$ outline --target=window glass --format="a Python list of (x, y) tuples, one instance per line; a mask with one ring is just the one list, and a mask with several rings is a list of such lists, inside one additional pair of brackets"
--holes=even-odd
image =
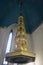
[[(12, 36), (12, 32), (10, 32), (7, 45), (6, 49), (5, 54), (10, 52), (11, 46)], [(7, 65), (8, 63), (5, 59), (4, 57), (3, 65)]]

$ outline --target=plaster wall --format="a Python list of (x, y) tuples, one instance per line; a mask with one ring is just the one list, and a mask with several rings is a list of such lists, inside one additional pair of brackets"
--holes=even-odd
[[(29, 51), (34, 51), (36, 53), (36, 57), (35, 64), (38, 65), (43, 65), (43, 23), (31, 34), (26, 34), (28, 43), (28, 46), (27, 47)], [(0, 65), (2, 65), (2, 62), (5, 55), (5, 51), (8, 39), (9, 33), (12, 28), (13, 32), (13, 37), (12, 42), (13, 44), (11, 50), (12, 51), (15, 46), (14, 45), (14, 41), (15, 33), (17, 25), (15, 24), (13, 24), (8, 27), (1, 28), (0, 26)], [(10, 64), (8, 65), (14, 65), (12, 64), (8, 63)], [(27, 65), (26, 63), (25, 65)]]
[(36, 54), (36, 56), (35, 65), (43, 65), (43, 22), (32, 34), (32, 38), (34, 46), (34, 51)]
[[(3, 59), (5, 56), (5, 52), (8, 40), (9, 34), (11, 30), (15, 31), (16, 25), (17, 24), (13, 24), (8, 27), (2, 27), (4, 28), (0, 27), (0, 65), (2, 65)], [(13, 40), (12, 38), (12, 42), (13, 44)], [(15, 32), (14, 33), (15, 35)]]
[[(0, 26), (0, 65), (2, 65), (3, 59), (5, 56), (5, 52), (8, 39), (9, 35), (9, 33), (12, 29), (13, 30), (13, 34), (12, 43), (11, 50), (12, 52), (15, 46), (14, 43), (14, 39), (16, 30), (17, 24), (13, 24), (8, 27), (1, 28)], [(33, 50), (32, 45), (33, 44), (29, 44), (33, 42), (31, 42), (32, 38), (31, 40), (31, 35), (30, 34), (26, 34), (27, 39), (28, 43), (27, 48), (28, 46), (28, 50), (32, 51)], [(10, 64), (8, 65), (14, 65), (12, 64), (8, 63)]]

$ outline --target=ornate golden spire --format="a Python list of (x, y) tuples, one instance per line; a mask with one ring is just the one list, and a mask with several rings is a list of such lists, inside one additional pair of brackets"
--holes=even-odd
[(23, 16), (19, 16), (18, 20), (18, 24), (16, 32), (15, 40), (14, 40), (17, 47), (16, 51), (17, 49), (22, 50), (27, 50), (26, 46), (27, 44), (27, 39), (25, 34), (25, 30), (24, 25)]
[(6, 54), (6, 60), (11, 63), (25, 63), (34, 62), (35, 60), (35, 53), (31, 52), (28, 52), (27, 47), (26, 49), (27, 43), (27, 39), (25, 33), (26, 33), (25, 30), (24, 26), (24, 22), (22, 14), (22, 0), (20, 0), (20, 5), (21, 3), (20, 8), (20, 15), (18, 19), (18, 24), (16, 32), (16, 35), (14, 41), (14, 45), (16, 45), (16, 48), (14, 48), (14, 51)]
[(19, 16), (18, 20), (18, 24), (16, 32), (16, 37), (15, 35), (14, 44), (18, 47), (14, 48), (14, 52), (7, 53), (6, 55), (6, 59), (8, 62), (15, 63), (21, 63), (34, 62), (35, 60), (35, 53), (31, 52), (28, 52), (27, 47), (26, 49), (27, 43), (27, 39), (25, 35), (25, 30), (23, 20), (23, 16)]

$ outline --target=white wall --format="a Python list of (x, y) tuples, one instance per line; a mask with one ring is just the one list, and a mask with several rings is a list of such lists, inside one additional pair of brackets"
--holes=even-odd
[(34, 50), (36, 54), (36, 62), (35, 60), (36, 65), (43, 65), (43, 22), (32, 34), (33, 41), (34, 45)]
[[(9, 33), (11, 30), (12, 29), (13, 30), (13, 34), (12, 45), (13, 43), (11, 51), (13, 50), (14, 44), (14, 39), (16, 30), (17, 24), (13, 24), (8, 27), (1, 28), (0, 26), (0, 65), (2, 65), (3, 57), (4, 59), (5, 52), (6, 48), (5, 50), (7, 44)], [(32, 35), (26, 34), (28, 42), (28, 46), (29, 50), (33, 51), (31, 50), (33, 50), (32, 46), (31, 42), (32, 44), (31, 39), (32, 41), (31, 36)], [(10, 63), (10, 65), (11, 65), (11, 64)]]
[[(6, 46), (8, 41), (9, 34), (11, 30), (12, 29), (14, 33), (12, 34), (15, 34), (14, 30), (15, 32), (16, 29), (16, 24), (13, 24), (8, 27), (2, 27), (4, 28), (0, 27), (0, 65), (2, 65), (2, 62), (5, 55)], [(13, 44), (13, 39), (12, 42)]]
[[(28, 42), (28, 46), (27, 46), (29, 51), (34, 51), (36, 54), (36, 63), (35, 61), (36, 65), (43, 65), (43, 24), (42, 24), (31, 34), (26, 34)], [(3, 60), (5, 53), (4, 55), (6, 45), (7, 43), (10, 30), (13, 29), (13, 38), (12, 43), (14, 44), (14, 41), (15, 33), (17, 25), (15, 24), (14, 24), (10, 25), (10, 26), (6, 28), (7, 27), (1, 28), (0, 26), (0, 65), (2, 65), (2, 60), (3, 62), (2, 58)], [(12, 47), (11, 52), (13, 50), (13, 46), (14, 46), (13, 44)], [(3, 51), (3, 49), (4, 49), (4, 50)], [(10, 65), (11, 65), (11, 64), (10, 63)]]
[(6, 30), (5, 29), (7, 28), (1, 28), (0, 26), (0, 65), (1, 65), (2, 60), (1, 60), (3, 57), (2, 50), (4, 53), (3, 48), (4, 44), (5, 40), (4, 42), (6, 34)]

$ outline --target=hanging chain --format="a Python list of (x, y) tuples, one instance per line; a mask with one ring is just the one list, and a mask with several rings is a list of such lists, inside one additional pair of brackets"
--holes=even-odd
[(22, 15), (22, 12), (23, 0), (17, 0), (19, 1), (20, 11), (20, 15)]

